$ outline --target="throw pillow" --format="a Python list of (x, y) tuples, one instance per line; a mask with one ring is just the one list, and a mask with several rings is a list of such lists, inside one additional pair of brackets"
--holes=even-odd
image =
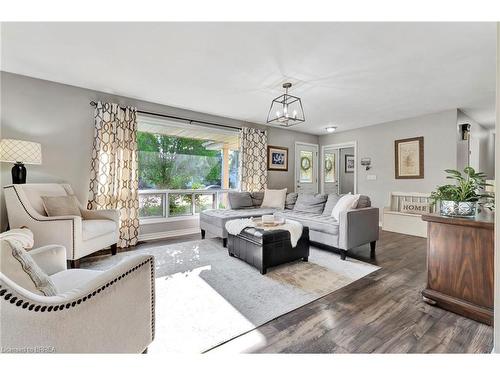
[(292, 193), (288, 193), (286, 196), (285, 207), (285, 209), (293, 210), (294, 207), (296, 203), (298, 197), (298, 193), (294, 193), (296, 192)]
[(235, 209), (251, 208), (253, 207), (253, 203), (252, 198), (249, 192), (228, 192), (228, 197), (230, 208)]
[(31, 292), (39, 295), (52, 296), (57, 294), (56, 287), (50, 278), (35, 262), (29, 253), (22, 247), (20, 242), (10, 239), (1, 241), (1, 253), (0, 272), (5, 275), (19, 286)]
[(283, 210), (285, 206), (286, 196), (287, 189), (276, 190), (266, 189), (264, 193), (264, 198), (261, 205), (262, 208), (274, 208)]
[(400, 212), (407, 213), (418, 214), (422, 214), (429, 213), (430, 211), (430, 204), (427, 202), (413, 202), (410, 200), (402, 200), (401, 205)]
[(369, 197), (365, 195), (360, 195), (359, 198), (356, 209), (357, 207), (358, 209), (362, 208), (366, 208), (371, 207), (371, 201)]
[(264, 195), (264, 191), (261, 191), (257, 192), (252, 192), (250, 193), (252, 200), (252, 205), (255, 207), (260, 207), (263, 201)]
[(299, 194), (297, 200), (293, 209), (295, 211), (305, 212), (317, 214), (321, 214), (323, 212), (327, 199), (327, 195), (323, 194)]
[(333, 215), (332, 214), (333, 209), (342, 195), (339, 195), (335, 193), (331, 193), (333, 194), (329, 194), (324, 208), (323, 215), (329, 216)]
[(42, 196), (43, 205), (48, 216), (82, 216), (79, 208), (79, 203), (74, 195), (69, 195), (67, 196)]
[(359, 200), (359, 195), (346, 194), (340, 198), (334, 208), (333, 208), (331, 216), (334, 217), (335, 220), (339, 221), (340, 215), (341, 213), (350, 210), (348, 209), (356, 208)]

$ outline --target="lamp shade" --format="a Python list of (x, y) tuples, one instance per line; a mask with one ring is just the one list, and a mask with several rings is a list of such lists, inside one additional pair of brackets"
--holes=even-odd
[(20, 162), (24, 164), (42, 164), (41, 145), (38, 143), (33, 142), (11, 139), (2, 139), (0, 142), (0, 161), (5, 162), (11, 162), (13, 163)]

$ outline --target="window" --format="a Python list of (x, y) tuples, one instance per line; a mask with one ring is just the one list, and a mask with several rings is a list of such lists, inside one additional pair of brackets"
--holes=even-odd
[(312, 182), (313, 180), (313, 172), (312, 165), (313, 153), (314, 152), (301, 150), (300, 153), (300, 167), (301, 165), (300, 172), (300, 177), (299, 175), (300, 182)]
[(239, 132), (204, 127), (140, 116), (138, 120), (139, 130), (137, 135), (138, 147), (140, 218), (160, 218), (193, 215), (207, 208), (226, 207), (228, 189), (239, 189)]

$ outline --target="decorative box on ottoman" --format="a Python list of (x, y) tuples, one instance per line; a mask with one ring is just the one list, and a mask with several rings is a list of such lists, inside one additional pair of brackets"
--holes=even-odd
[(290, 232), (286, 230), (268, 230), (250, 227), (243, 230), (240, 234), (236, 235), (228, 234), (228, 251), (230, 256), (234, 256), (257, 268), (263, 274), (267, 273), (267, 268), (279, 265), (301, 259), (307, 262), (309, 254), (309, 231), (308, 227), (303, 227), (302, 235), (297, 244), (298, 245), (293, 248), (290, 239)]

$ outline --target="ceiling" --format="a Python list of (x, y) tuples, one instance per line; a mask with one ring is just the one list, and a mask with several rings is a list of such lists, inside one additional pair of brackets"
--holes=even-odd
[(292, 129), (315, 134), (324, 134), (327, 126), (336, 125), (340, 131), (459, 107), (480, 124), (493, 127), (495, 115), (496, 24), (492, 23), (3, 23), (2, 28), (2, 70), (158, 103), (264, 124), (271, 100), (282, 93), (281, 86), (286, 80), (294, 83), (290, 93), (302, 98), (306, 121)]

